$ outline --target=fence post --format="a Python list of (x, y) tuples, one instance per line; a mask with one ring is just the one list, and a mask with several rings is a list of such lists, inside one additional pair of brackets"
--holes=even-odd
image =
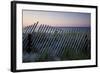
[(28, 36), (28, 48), (26, 49), (29, 54), (32, 50), (32, 43), (31, 45), (32, 41), (31, 38), (32, 40), (32, 34), (29, 33)]

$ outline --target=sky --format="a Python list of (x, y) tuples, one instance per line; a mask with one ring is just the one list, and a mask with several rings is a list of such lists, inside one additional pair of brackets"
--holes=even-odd
[(32, 25), (38, 21), (39, 21), (39, 25), (42, 24), (53, 26), (58, 27), (90, 27), (91, 21), (91, 14), (89, 13), (84, 13), (70, 12), (63, 12), (49, 11), (41, 11), (27, 10), (23, 10), (23, 27), (27, 26)]

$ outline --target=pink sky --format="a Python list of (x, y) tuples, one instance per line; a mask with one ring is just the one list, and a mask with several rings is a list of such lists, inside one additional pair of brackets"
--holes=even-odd
[(70, 27), (89, 27), (91, 23), (90, 22), (91, 15), (88, 13), (82, 13), (68, 12), (55, 12), (51, 11), (53, 12), (47, 11), (35, 11), (27, 10), (23, 10), (23, 27), (34, 24), (35, 23), (38, 21), (39, 21), (39, 25), (42, 24), (53, 26), (58, 26), (65, 27), (69, 26)]

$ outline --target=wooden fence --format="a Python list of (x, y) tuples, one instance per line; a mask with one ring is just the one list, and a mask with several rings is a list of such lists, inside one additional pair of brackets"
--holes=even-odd
[[(69, 28), (71, 27), (67, 28), (53, 27), (46, 25), (41, 24), (39, 27), (38, 24), (33, 24), (35, 25), (28, 26), (23, 29), (23, 62), (45, 61), (66, 60), (83, 59), (89, 59), (90, 57), (91, 40), (90, 35), (90, 29), (82, 28), (73, 28), (75, 27)], [(33, 55), (32, 57), (30, 56)], [(29, 58), (30, 57), (32, 58)]]

